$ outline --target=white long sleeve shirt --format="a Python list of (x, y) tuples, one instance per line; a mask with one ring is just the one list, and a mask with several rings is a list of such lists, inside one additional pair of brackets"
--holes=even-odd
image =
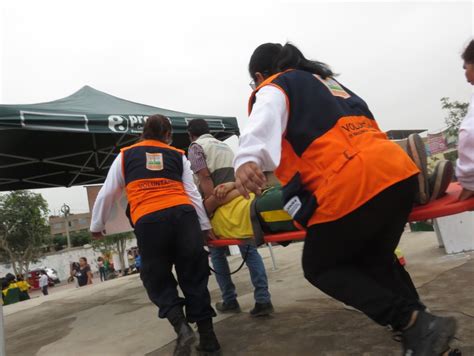
[(254, 162), (264, 171), (274, 171), (280, 163), (281, 155), (282, 136), (286, 129), (289, 115), (285, 95), (278, 88), (271, 86), (265, 86), (256, 93), (256, 101), (249, 117), (247, 126), (243, 129), (239, 142), (239, 147), (236, 155), (234, 159), (234, 167), (236, 171), (243, 164), (249, 162)]
[[(125, 181), (122, 169), (122, 154), (120, 153), (113, 162), (110, 168), (103, 186), (100, 191), (95, 202), (92, 214), (90, 230), (93, 232), (100, 232), (104, 230), (106, 221), (110, 218), (114, 202), (119, 200), (123, 193), (125, 186)], [(193, 180), (193, 174), (190, 167), (190, 163), (187, 158), (183, 155), (183, 168), (182, 181), (185, 190), (196, 210), (202, 230), (207, 230), (211, 229), (211, 225), (202, 202), (202, 199)]]
[(48, 276), (44, 274), (43, 273), (39, 279), (39, 287), (42, 288), (46, 286), (48, 286)]
[(474, 191), (474, 94), (471, 99), (467, 115), (462, 121), (459, 132), (458, 153), (458, 157), (456, 169), (456, 175), (463, 188)]

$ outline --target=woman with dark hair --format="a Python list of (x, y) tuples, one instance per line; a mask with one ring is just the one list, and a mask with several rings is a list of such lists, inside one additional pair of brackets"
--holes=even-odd
[(450, 349), (448, 344), (454, 334), (456, 325), (454, 318), (441, 318), (428, 313), (408, 279), (402, 276), (393, 252), (398, 244), (414, 202), (418, 168), (401, 148), (389, 140), (379, 128), (366, 103), (354, 93), (334, 79), (334, 74), (327, 64), (306, 59), (294, 45), (268, 43), (257, 47), (250, 60), (249, 70), (254, 90), (249, 101), (250, 122), (242, 132), (239, 149), (234, 162), (237, 188), (247, 198), (250, 192), (260, 194), (265, 184), (264, 171), (273, 171), (282, 183), (285, 208), (295, 221), (307, 229), (302, 263), (306, 279), (328, 295), (363, 312), (376, 322), (402, 332), (402, 340), (406, 355), (440, 355)]
[[(459, 158), (457, 162), (456, 175), (463, 188), (459, 198), (461, 200), (465, 200), (474, 197), (474, 96), (470, 101), (468, 112), (461, 124), (459, 131), (458, 154)], [(462, 57), (464, 62), (463, 66), (468, 83), (474, 86), (474, 40), (471, 40), (470, 42), (463, 52)]]
[[(172, 129), (169, 119), (161, 115), (154, 115), (148, 118), (144, 127), (141, 141), (122, 150), (113, 163), (95, 203), (92, 215), (91, 231), (96, 238), (102, 236), (106, 222), (110, 216), (114, 201), (120, 199), (122, 192), (126, 190), (129, 206), (129, 215), (135, 231), (141, 256), (140, 275), (150, 300), (159, 307), (159, 318), (167, 318), (177, 333), (177, 343), (174, 355), (191, 355), (191, 346), (195, 339), (194, 333), (188, 323), (196, 322), (200, 336), (198, 351), (206, 355), (219, 355), (220, 346), (213, 330), (212, 318), (216, 315), (210, 304), (210, 296), (207, 286), (210, 274), (207, 253), (204, 249), (203, 231), (210, 240), (214, 238), (209, 220), (203, 207), (201, 197), (194, 183), (190, 164), (183, 151), (170, 146), (172, 138)], [(179, 297), (177, 287), (178, 283), (184, 295), (184, 299)], [(174, 278), (172, 270), (174, 264), (179, 281)], [(186, 310), (186, 317), (183, 311), (183, 304)]]
[(89, 265), (86, 257), (81, 257), (79, 260), (79, 265), (77, 270), (76, 271), (75, 278), (76, 276), (78, 282), (78, 286), (81, 287), (92, 284), (93, 282), (93, 277), (90, 266)]

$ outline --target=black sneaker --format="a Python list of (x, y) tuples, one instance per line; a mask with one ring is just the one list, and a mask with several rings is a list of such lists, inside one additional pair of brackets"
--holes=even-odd
[(449, 350), (450, 350), (449, 343), (454, 336), (456, 329), (456, 322), (454, 318), (448, 317), (438, 317), (423, 311), (419, 311), (415, 324), (408, 329), (403, 331), (402, 335), (403, 353), (404, 356), (434, 356), (441, 355)]
[(267, 316), (273, 313), (275, 311), (271, 302), (267, 302), (269, 303), (255, 303), (255, 306), (250, 312), (251, 317)]
[(431, 196), (430, 201), (438, 199), (445, 195), (447, 189), (452, 180), (454, 173), (454, 168), (452, 162), (447, 160), (442, 160), (437, 163), (435, 168), (432, 174), (429, 178), (430, 192)]
[(415, 199), (418, 204), (425, 204), (429, 202), (429, 184), (428, 179), (427, 156), (426, 149), (423, 141), (418, 134), (410, 134), (407, 140), (407, 153), (416, 165), (421, 172), (418, 176), (418, 184), (419, 188)]
[(241, 311), (240, 306), (237, 300), (233, 300), (233, 301), (227, 303), (225, 302), (217, 302), (216, 305), (215, 304), (217, 310), (222, 313), (240, 313)]
[(191, 347), (193, 343), (197, 340), (192, 329), (187, 323), (182, 323), (179, 328), (177, 339), (176, 346), (174, 350), (173, 356), (187, 356), (191, 355)]
[(211, 330), (204, 333), (200, 333), (200, 342), (198, 346), (196, 346), (196, 350), (200, 356), (221, 356), (221, 350), (220, 345), (214, 332)]

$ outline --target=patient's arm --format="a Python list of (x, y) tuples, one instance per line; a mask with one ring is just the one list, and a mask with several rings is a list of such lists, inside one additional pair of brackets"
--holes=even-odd
[(229, 182), (221, 184), (220, 184), (216, 187), (214, 189), (213, 193), (218, 200), (222, 200), (226, 198), (227, 194), (229, 194), (231, 191), (236, 189), (236, 185), (235, 182)]
[[(204, 205), (207, 212), (210, 217), (220, 205), (224, 205), (241, 195), (235, 188), (235, 183), (231, 182), (232, 183), (228, 183), (222, 184), (215, 188), (213, 195), (204, 200)], [(219, 189), (219, 199), (216, 193)]]

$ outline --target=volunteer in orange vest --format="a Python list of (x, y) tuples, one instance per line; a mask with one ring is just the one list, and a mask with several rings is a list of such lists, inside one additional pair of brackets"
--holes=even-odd
[(284, 207), (302, 227), (308, 228), (303, 253), (303, 269), (307, 280), (328, 295), (361, 311), (381, 325), (388, 325), (401, 332), (405, 353), (412, 355), (439, 355), (449, 349), (448, 344), (455, 331), (455, 319), (441, 318), (428, 313), (408, 281), (402, 277), (393, 252), (397, 246), (413, 205), (418, 169), (404, 151), (397, 145), (391, 142), (379, 128), (366, 103), (353, 92), (338, 82), (330, 68), (323, 63), (307, 60), (295, 46), (269, 43), (257, 47), (250, 60), (249, 70), (254, 90), (249, 101), (249, 123), (243, 130), (234, 164), (236, 171), (236, 184), (241, 193), (248, 198), (249, 192), (260, 193), (265, 184), (265, 177), (262, 171), (274, 171), (283, 186)]
[[(159, 318), (167, 318), (177, 332), (177, 342), (174, 355), (189, 355), (195, 338), (194, 334), (188, 323), (196, 322), (200, 336), (200, 343), (197, 350), (208, 355), (219, 354), (220, 347), (213, 329), (212, 318), (216, 315), (210, 303), (210, 295), (207, 287), (209, 275), (208, 254), (205, 250), (203, 232), (214, 239), (209, 220), (203, 207), (201, 197), (194, 183), (190, 164), (183, 151), (170, 146), (172, 138), (172, 129), (169, 119), (160, 115), (155, 115), (148, 118), (144, 127), (141, 141), (122, 150), (111, 166), (104, 184), (96, 200), (92, 215), (91, 230), (96, 238), (102, 236), (106, 222), (110, 216), (113, 204), (121, 197), (122, 191), (126, 191), (130, 210), (130, 214), (142, 259), (140, 275), (150, 300), (159, 307)], [(177, 288), (178, 283), (185, 298), (179, 297)], [(177, 282), (172, 272), (173, 264), (178, 278)], [(186, 315), (182, 311), (185, 306)]]

